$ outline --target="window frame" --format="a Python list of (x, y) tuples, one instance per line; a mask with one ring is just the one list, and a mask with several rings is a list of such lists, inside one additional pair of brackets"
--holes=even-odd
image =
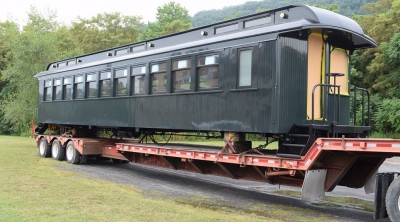
[[(73, 77), (69, 76), (65, 76), (67, 77), (63, 77), (62, 84), (62, 100), (72, 100), (73, 98)], [(68, 84), (71, 88), (71, 93), (69, 98), (66, 97), (66, 87)], [(69, 83), (65, 83), (66, 78), (67, 79), (69, 79)]]
[[(190, 56), (185, 57), (175, 58), (171, 60), (171, 72), (172, 88), (172, 92), (186, 92), (191, 91), (192, 77), (192, 57)], [(184, 70), (188, 70), (189, 72), (189, 88), (187, 89), (175, 89), (175, 78), (176, 80), (175, 72), (177, 71), (181, 71)], [(187, 61), (187, 66), (184, 68), (174, 68), (174, 63), (177, 62), (182, 61), (185, 60)]]
[[(98, 87), (97, 82), (98, 78), (97, 73), (89, 73), (85, 74), (85, 83), (84, 81), (85, 89), (85, 98), (97, 98), (98, 96)], [(90, 87), (89, 87), (91, 83), (94, 83), (95, 85), (95, 91), (94, 95), (90, 95)], [(94, 79), (88, 80), (88, 76), (93, 76), (96, 78)]]
[[(238, 63), (237, 69), (238, 67), (237, 72), (236, 85), (237, 89), (243, 89), (250, 88), (254, 87), (254, 83), (253, 68), (253, 59), (254, 47), (244, 47), (246, 48), (241, 48), (237, 50), (237, 65)], [(245, 52), (243, 51), (249, 51), (251, 52), (250, 69), (250, 85), (246, 85), (242, 86), (240, 85), (241, 59), (241, 52)]]
[[(73, 99), (78, 99), (76, 100), (83, 99), (85, 98), (85, 83), (84, 78), (85, 80), (85, 75), (81, 74), (79, 74), (72, 77), (74, 78), (73, 81)], [(82, 85), (83, 90), (82, 95), (81, 97), (77, 97), (77, 93), (78, 93), (77, 87), (78, 85)], [(81, 81), (77, 82), (76, 78), (78, 78), (81, 77), (82, 79)]]
[[(222, 83), (220, 80), (222, 76), (221, 76), (220, 57), (220, 53), (218, 52), (212, 52), (205, 54), (200, 54), (195, 56), (195, 60), (196, 80), (196, 88), (199, 92), (200, 91), (217, 90), (222, 88)], [(201, 88), (200, 85), (200, 74), (199, 70), (205, 67), (217, 67), (218, 71), (218, 85), (217, 87)], [(208, 64), (200, 65), (198, 64), (198, 60), (200, 57), (204, 57), (205, 58), (209, 56), (213, 56), (213, 55), (218, 57), (218, 62), (213, 64)]]
[[(114, 95), (118, 97), (124, 96), (128, 96), (128, 89), (129, 91), (128, 84), (128, 79), (129, 73), (128, 67), (121, 67), (113, 70), (113, 74), (114, 82), (113, 88), (115, 91)], [(126, 92), (124, 94), (118, 93), (118, 86), (117, 88), (118, 81), (119, 79), (123, 79), (126, 78), (125, 87)], [(118, 77), (117, 76), (117, 72), (122, 70), (125, 70), (125, 75)]]
[[(149, 63), (149, 75), (151, 90), (150, 88), (150, 93), (153, 94), (166, 94), (168, 90), (168, 61), (166, 60), (162, 60), (164, 61), (153, 62)], [(154, 91), (153, 82), (153, 76), (156, 75), (161, 75), (159, 74), (164, 74), (165, 76), (165, 90), (163, 91)], [(153, 65), (157, 64), (159, 65), (164, 63), (165, 65), (165, 70), (160, 70), (160, 69), (154, 72), (152, 70)]]
[[(63, 78), (56, 78), (58, 79), (53, 79), (52, 90), (52, 99), (53, 101), (57, 101), (62, 100), (63, 81)], [(57, 91), (58, 91), (57, 89), (61, 90), (60, 91), (60, 95), (58, 97)]]
[[(112, 74), (112, 70), (102, 70), (104, 71), (100, 71), (99, 82), (99, 97), (102, 98), (107, 98), (112, 97), (113, 86), (113, 80), (112, 82), (113, 77)], [(104, 94), (102, 94), (102, 84), (104, 80), (109, 80), (110, 84), (109, 94), (108, 95)], [(104, 73), (109, 73), (109, 75), (105, 78), (102, 77), (103, 72)]]
[[(46, 79), (48, 80), (44, 80), (43, 87), (44, 85), (43, 96), (43, 101), (48, 102), (53, 101), (52, 94), (53, 96), (53, 80), (51, 79)], [(49, 97), (48, 99), (47, 95), (47, 92), (50, 92)], [(46, 82), (50, 82), (50, 85), (47, 85), (46, 87)]]
[[(130, 84), (131, 90), (131, 94), (132, 96), (145, 95), (147, 91), (146, 90), (146, 76), (147, 72), (149, 69), (147, 65), (145, 64), (139, 64), (130, 67), (131, 71), (131, 86)], [(139, 88), (139, 93), (135, 93), (135, 87), (136, 77), (142, 77), (144, 78), (143, 83), (143, 92), (140, 92), (140, 85)], [(139, 68), (143, 69), (144, 67), (144, 72), (139, 73), (135, 73), (134, 70), (135, 68)]]

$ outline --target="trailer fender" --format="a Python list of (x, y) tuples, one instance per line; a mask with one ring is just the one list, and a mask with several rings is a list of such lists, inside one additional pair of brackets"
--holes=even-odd
[(306, 171), (306, 172), (301, 192), (301, 199), (306, 201), (313, 202), (317, 202), (323, 200), (325, 197), (325, 181), (327, 173), (327, 169), (320, 169), (316, 170), (310, 170)]

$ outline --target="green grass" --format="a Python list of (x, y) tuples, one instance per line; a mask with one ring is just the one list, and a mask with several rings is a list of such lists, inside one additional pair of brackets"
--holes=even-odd
[[(325, 196), (324, 201), (316, 204), (314, 205), (339, 207), (352, 208), (366, 211), (373, 212), (374, 208), (374, 203), (371, 201), (361, 199), (353, 197), (341, 197)], [(274, 193), (287, 196), (300, 197), (301, 193), (299, 191), (281, 190), (277, 190), (279, 191), (274, 191)]]
[[(147, 196), (135, 187), (128, 185), (117, 184), (107, 181), (89, 178), (72, 171), (61, 170), (59, 167), (68, 163), (55, 161), (49, 158), (41, 158), (36, 155), (36, 146), (33, 139), (20, 137), (0, 136), (0, 221), (113, 221), (257, 221), (328, 221), (328, 216), (313, 210), (281, 205), (239, 203), (237, 207), (232, 207), (220, 202), (216, 203), (204, 197), (193, 196), (185, 198), (171, 197), (166, 194)], [(329, 218), (330, 222), (336, 219)]]

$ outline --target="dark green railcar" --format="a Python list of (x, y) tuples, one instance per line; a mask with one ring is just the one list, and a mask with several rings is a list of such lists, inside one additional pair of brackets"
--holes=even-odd
[(278, 155), (300, 155), (305, 153), (307, 145), (318, 137), (365, 136), (369, 128), (366, 123), (361, 126), (350, 125), (350, 92), (348, 80), (350, 58), (353, 50), (377, 46), (375, 42), (365, 34), (357, 23), (349, 18), (326, 10), (304, 5), (292, 5), (159, 38), (123, 46), (52, 63), (42, 72), (35, 76), (39, 82), (39, 131), (44, 131), (49, 125), (64, 129), (79, 128), (88, 131), (104, 128), (140, 133), (145, 132), (224, 132), (253, 133), (282, 136)]

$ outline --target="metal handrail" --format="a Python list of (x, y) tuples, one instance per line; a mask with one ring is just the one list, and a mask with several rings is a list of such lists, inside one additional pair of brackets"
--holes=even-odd
[(353, 116), (354, 114), (353, 120), (353, 124), (355, 127), (357, 120), (357, 109), (356, 111), (357, 103), (357, 91), (360, 91), (362, 96), (362, 98), (361, 105), (362, 103), (361, 109), (362, 113), (361, 114), (361, 125), (364, 126), (365, 126), (365, 122), (364, 124), (365, 118), (364, 114), (365, 108), (365, 94), (367, 94), (367, 101), (368, 105), (367, 110), (368, 120), (367, 118), (368, 125), (366, 126), (370, 126), (371, 117), (370, 114), (370, 95), (366, 88), (354, 87), (353, 90), (354, 90), (353, 103)]
[[(314, 107), (315, 105), (315, 92), (316, 88), (321, 87), (329, 87), (338, 88), (338, 94), (336, 94), (336, 90), (334, 90), (334, 97), (338, 96), (338, 106), (337, 119), (339, 122), (340, 116), (340, 85), (324, 84), (319, 83), (319, 84), (314, 85), (313, 89), (312, 90), (312, 124), (314, 123), (315, 117)], [(336, 121), (335, 103), (335, 99), (333, 100), (334, 114), (334, 121)], [(323, 123), (325, 123), (325, 115), (326, 109), (323, 109), (322, 115)], [(324, 98), (325, 96), (324, 103), (327, 103), (327, 96), (325, 92)]]

